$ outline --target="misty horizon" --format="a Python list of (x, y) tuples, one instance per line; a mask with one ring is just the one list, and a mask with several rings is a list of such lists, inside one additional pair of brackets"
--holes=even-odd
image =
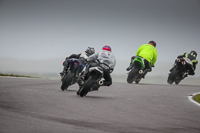
[[(143, 44), (147, 43), (151, 40), (155, 40), (157, 44), (158, 57), (152, 72), (148, 73), (148, 76), (163, 76), (167, 75), (177, 56), (195, 49), (198, 54), (200, 53), (199, 37), (200, 33), (200, 7), (200, 0), (170, 0), (166, 1), (154, 0), (149, 1), (145, 0), (83, 0), (47, 0), (36, 0), (32, 1), (22, 0), (0, 0), (0, 7), (0, 73), (17, 73), (15, 74), (26, 73), (43, 74), (52, 73), (56, 74), (62, 71), (62, 63), (66, 57), (72, 54), (77, 54), (83, 51), (88, 47), (94, 47), (96, 51), (101, 50), (104, 45), (110, 45), (116, 57), (116, 67), (112, 75), (118, 75), (127, 73), (126, 69), (130, 62), (131, 57), (135, 55), (138, 48)], [(192, 77), (200, 77), (200, 68), (197, 64), (196, 74)]]
[[(0, 58), (1, 66), (1, 68), (0, 73), (13, 74), (18, 74), (33, 75), (37, 76), (37, 75), (41, 76), (45, 76), (49, 75), (57, 77), (59, 77), (59, 73), (61, 72), (63, 68), (62, 63), (65, 60), (63, 59), (48, 59), (32, 60), (18, 59), (4, 58), (6, 59)], [(174, 62), (173, 61), (171, 62), (159, 63), (155, 64), (155, 66), (156, 67), (152, 68), (152, 72), (149, 72), (147, 75), (151, 77), (167, 77), (168, 75), (169, 70), (173, 65)], [(121, 60), (120, 63), (123, 63), (120, 65), (118, 64), (111, 75), (116, 76), (126, 76), (128, 72), (126, 69), (129, 66), (130, 62), (130, 61), (126, 60), (128, 61)], [(198, 69), (197, 68), (196, 75), (192, 77), (200, 78), (198, 77), (200, 77)]]

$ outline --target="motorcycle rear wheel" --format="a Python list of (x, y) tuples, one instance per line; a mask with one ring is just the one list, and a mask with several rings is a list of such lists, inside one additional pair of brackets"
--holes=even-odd
[(135, 81), (135, 77), (136, 77), (139, 71), (140, 70), (136, 68), (132, 68), (128, 75), (127, 80), (127, 82), (131, 84), (132, 83)]
[(68, 89), (68, 87), (72, 84), (73, 76), (74, 78), (74, 73), (68, 72), (66, 76), (65, 74), (65, 76), (62, 80), (61, 90), (63, 91)]
[(167, 82), (169, 83), (167, 84), (173, 84), (174, 81), (175, 83), (176, 77), (178, 73), (177, 69), (173, 69), (171, 73), (169, 74)]
[(136, 79), (135, 82), (137, 84), (142, 80), (140, 79)]
[(180, 82), (180, 79), (179, 81), (175, 81), (175, 83), (177, 86)]

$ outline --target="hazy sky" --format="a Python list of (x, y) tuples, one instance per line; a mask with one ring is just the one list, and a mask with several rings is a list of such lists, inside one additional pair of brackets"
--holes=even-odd
[[(17, 72), (30, 71), (38, 73), (52, 71), (56, 73), (62, 69), (61, 63), (65, 57), (75, 53), (79, 53), (87, 48), (88, 46), (93, 47), (98, 51), (106, 44), (110, 45), (117, 59), (117, 65), (114, 74), (119, 74), (126, 73), (125, 69), (129, 64), (131, 56), (135, 55), (139, 46), (151, 40), (155, 40), (157, 43), (158, 58), (152, 74), (167, 74), (169, 68), (173, 63), (176, 57), (181, 54), (195, 50), (199, 53), (198, 60), (200, 55), (200, 1), (198, 0), (0, 0), (0, 72), (6, 72), (10, 71)], [(200, 67), (197, 66), (196, 76), (200, 76)], [(52, 69), (46, 69), (48, 65)]]

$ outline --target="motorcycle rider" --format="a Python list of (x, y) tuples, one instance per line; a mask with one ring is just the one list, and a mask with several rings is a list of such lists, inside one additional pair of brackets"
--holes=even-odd
[[(187, 77), (187, 75), (195, 75), (195, 72), (194, 72), (196, 69), (196, 67), (198, 63), (197, 56), (197, 52), (193, 50), (189, 53), (185, 53), (181, 55), (177, 56), (177, 58), (187, 58), (191, 60), (192, 64), (193, 65), (191, 65), (187, 63), (186, 65), (186, 69), (190, 71), (184, 76)], [(175, 62), (173, 66), (170, 70), (170, 72), (175, 68), (177, 61), (176, 59)]]
[(148, 44), (143, 44), (142, 47), (141, 45), (137, 51), (136, 56), (131, 57), (131, 61), (130, 66), (126, 69), (127, 71), (131, 70), (133, 66), (132, 65), (132, 61), (136, 58), (134, 57), (139, 56), (143, 58), (144, 58), (144, 60), (145, 66), (144, 71), (142, 75), (141, 74), (142, 78), (145, 78), (145, 74), (146, 76), (147, 72), (151, 72), (152, 70), (151, 66), (152, 67), (154, 67), (154, 65), (157, 59), (157, 53), (156, 46), (156, 42), (152, 40), (151, 42), (150, 40)]
[[(90, 67), (101, 66), (102, 66), (104, 74), (104, 77), (102, 77), (106, 80), (103, 81), (103, 86), (110, 86), (112, 83), (112, 79), (110, 73), (112, 73), (115, 67), (116, 63), (116, 59), (113, 53), (112, 52), (111, 47), (107, 45), (103, 46), (102, 50), (90, 56), (86, 59), (88, 63), (87, 67), (86, 65), (86, 70), (84, 72), (82, 76), (83, 81), (85, 77), (88, 73)], [(95, 61), (97, 62), (94, 62)]]
[(67, 73), (67, 71), (69, 67), (69, 63), (71, 62), (69, 62), (71, 58), (79, 59), (83, 58), (81, 59), (86, 59), (90, 56), (95, 53), (95, 49), (92, 47), (88, 47), (86, 50), (78, 54), (73, 54), (68, 57), (66, 57), (65, 61), (63, 63), (63, 67), (64, 67), (62, 72), (60, 72), (61, 78), (63, 76), (66, 71)]

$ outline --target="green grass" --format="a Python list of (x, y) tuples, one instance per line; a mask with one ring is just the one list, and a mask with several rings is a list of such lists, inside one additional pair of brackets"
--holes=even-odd
[(15, 77), (22, 77), (33, 78), (37, 78), (39, 77), (34, 77), (30, 76), (20, 75), (8, 74), (4, 74), (0, 73), (0, 76), (4, 76)]
[(198, 94), (194, 96), (193, 99), (194, 100), (199, 103), (200, 103), (200, 94)]

